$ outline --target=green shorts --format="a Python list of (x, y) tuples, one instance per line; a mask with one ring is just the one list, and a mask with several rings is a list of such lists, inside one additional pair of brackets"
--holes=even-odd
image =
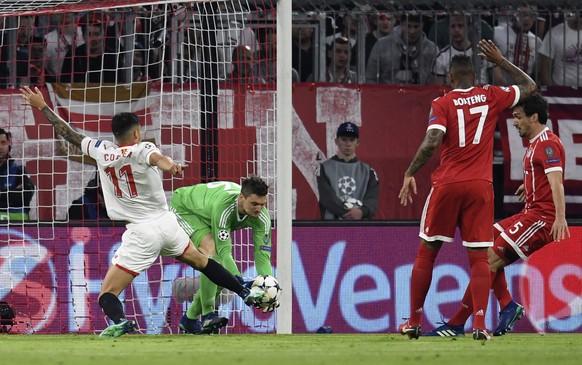
[(176, 214), (179, 223), (181, 227), (185, 230), (193, 244), (194, 244), (196, 248), (199, 248), (202, 238), (208, 234), (211, 234), (211, 229), (206, 223), (202, 222), (198, 216), (181, 211), (179, 207), (173, 207), (173, 206), (169, 209)]

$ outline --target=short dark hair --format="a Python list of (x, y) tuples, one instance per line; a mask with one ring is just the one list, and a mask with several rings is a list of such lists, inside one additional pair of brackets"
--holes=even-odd
[(113, 116), (111, 124), (111, 128), (114, 136), (117, 138), (123, 138), (135, 125), (139, 126), (140, 124), (139, 117), (134, 113), (127, 112), (123, 112), (117, 114)]
[(269, 187), (264, 180), (257, 176), (252, 175), (246, 178), (242, 181), (241, 186), (241, 194), (246, 197), (251, 196), (249, 195), (255, 194), (262, 197), (267, 195)]
[(462, 78), (468, 78), (473, 76), (475, 72), (473, 64), (471, 59), (469, 56), (460, 54), (452, 57), (449, 68), (450, 72)]
[(11, 132), (8, 131), (3, 128), (0, 128), (0, 135), (6, 135), (6, 138), (9, 143), (9, 153), (11, 150), (11, 136), (12, 138)]
[(470, 15), (462, 11), (455, 11), (451, 13), (449, 17), (449, 27), (450, 25), (450, 20), (454, 19), (452, 18), (462, 17), (464, 20), (464, 24), (470, 27), (472, 24), (472, 20)]
[(517, 103), (512, 109), (522, 107), (524, 112), (526, 116), (530, 117), (537, 112), (539, 122), (544, 125), (547, 123), (548, 115), (548, 102), (539, 92), (535, 92), (530, 96), (523, 100)]
[(3, 128), (0, 128), (0, 135), (6, 135), (7, 140), (10, 142), (11, 140), (11, 133)]
[(419, 12), (414, 11), (410, 11), (408, 12), (403, 12), (400, 17), (400, 21), (402, 22), (419, 23), (423, 23), (427, 21), (423, 15)]

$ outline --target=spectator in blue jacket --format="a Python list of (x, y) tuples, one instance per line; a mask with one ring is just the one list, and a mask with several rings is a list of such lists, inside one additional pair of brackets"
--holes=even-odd
[(34, 194), (35, 186), (30, 178), (26, 173), (25, 168), (10, 157), (11, 145), (11, 133), (0, 127), (0, 220), (6, 220), (25, 221), (29, 219), (30, 203)]

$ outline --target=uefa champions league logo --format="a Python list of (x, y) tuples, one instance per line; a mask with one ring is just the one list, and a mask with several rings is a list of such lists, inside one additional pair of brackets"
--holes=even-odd
[[(57, 300), (56, 285), (56, 272), (49, 251), (35, 239), (27, 235), (20, 230), (5, 228), (0, 228), (0, 301), (5, 301), (13, 305), (17, 319), (26, 323), (30, 322), (32, 317), (35, 321), (32, 328), (34, 332), (42, 329), (51, 322), (55, 314)], [(27, 303), (26, 307), (19, 307), (16, 303)]]
[(356, 182), (353, 177), (348, 176), (344, 176), (339, 179), (338, 183), (338, 187), (340, 191), (344, 195), (348, 195), (350, 196), (354, 194), (357, 188), (356, 183)]
[(221, 229), (218, 233), (218, 237), (220, 241), (227, 241), (229, 238), (229, 232), (227, 230)]

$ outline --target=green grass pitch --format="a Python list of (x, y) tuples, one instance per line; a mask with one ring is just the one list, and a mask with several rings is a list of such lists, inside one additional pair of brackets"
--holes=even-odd
[(470, 335), (453, 339), (447, 338), (422, 338), (418, 340), (411, 340), (396, 334), (345, 335), (339, 334), (316, 334), (298, 335), (224, 335), (202, 336), (180, 335), (126, 335), (114, 340), (101, 339), (93, 335), (0, 335), (0, 365), (63, 365), (72, 364), (76, 365), (97, 364), (103, 365), (184, 364), (228, 365), (232, 364), (267, 365), (303, 365), (416, 364), (428, 365), (437, 364), (506, 365), (557, 364), (581, 364), (582, 354), (582, 334), (510, 334), (487, 342), (473, 341)]

